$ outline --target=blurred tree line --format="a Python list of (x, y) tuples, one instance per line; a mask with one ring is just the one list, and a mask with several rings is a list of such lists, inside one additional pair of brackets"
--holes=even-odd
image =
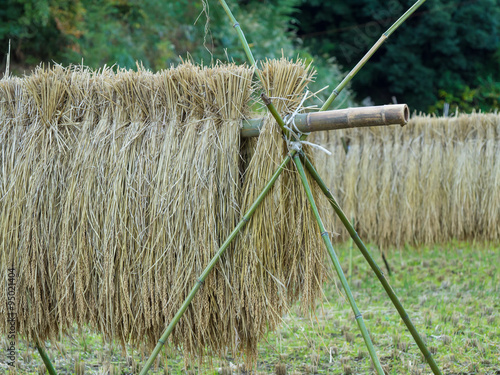
[[(12, 45), (11, 64), (19, 74), (42, 62), (54, 61), (65, 65), (82, 63), (94, 68), (116, 64), (122, 67), (135, 68), (138, 60), (147, 68), (158, 70), (189, 56), (198, 62), (210, 63), (218, 59), (244, 62), (245, 58), (236, 35), (217, 0), (175, 1), (153, 0), (8, 0), (0, 9), (0, 50), (4, 67), (9, 40)], [(378, 104), (389, 102), (393, 96), (419, 110), (440, 110), (445, 102), (457, 105), (463, 110), (499, 108), (500, 91), (500, 0), (464, 0), (459, 3), (451, 0), (431, 0), (390, 39), (353, 82), (358, 101), (369, 96)], [(336, 84), (342, 78), (339, 63), (348, 71), (387, 27), (412, 4), (415, 0), (353, 0), (348, 2), (311, 0), (239, 0), (229, 4), (241, 25), (257, 58), (288, 56), (300, 56), (313, 61), (319, 73), (316, 88)]]
[[(425, 3), (389, 40), (360, 72), (352, 84), (353, 89), (359, 99), (369, 96), (378, 104), (391, 102), (393, 96), (400, 102), (406, 102), (414, 109), (440, 113), (445, 103), (449, 104), (452, 111), (457, 105), (461, 111), (470, 111), (474, 108), (485, 110), (500, 108), (500, 0), (430, 0)], [(296, 17), (301, 19), (298, 36), (320, 56), (336, 56), (339, 62), (345, 66), (353, 66), (388, 27), (417, 0), (352, 0), (348, 2), (313, 0), (302, 1)]]

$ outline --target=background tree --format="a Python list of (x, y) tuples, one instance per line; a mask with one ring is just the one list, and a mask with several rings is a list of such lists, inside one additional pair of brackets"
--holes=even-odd
[[(7, 53), (8, 41), (12, 40), (13, 50), (12, 59), (14, 63), (29, 64), (52, 60), (63, 63), (80, 63), (83, 57), (85, 64), (94, 67), (117, 64), (126, 67), (134, 67), (137, 60), (143, 61), (145, 66), (155, 69), (159, 69), (179, 60), (179, 56), (185, 56), (189, 52), (195, 60), (208, 62), (212, 59), (233, 58), (239, 62), (244, 60), (238, 40), (217, 2), (212, 2), (210, 7), (208, 2), (184, 0), (171, 1), (155, 0), (140, 1), (134, 0), (10, 0), (0, 8), (0, 48), (3, 53)], [(291, 16), (300, 0), (276, 1), (246, 1), (239, 5), (232, 4), (234, 12), (239, 15), (256, 55), (272, 57), (280, 55), (282, 48), (287, 55), (293, 54), (292, 33), (287, 29)], [(206, 24), (208, 15), (211, 23)]]
[[(9, 39), (12, 43), (11, 71), (20, 74), (43, 62), (54, 61), (65, 65), (82, 63), (93, 68), (115, 65), (134, 69), (138, 60), (147, 68), (157, 70), (178, 62), (188, 56), (197, 62), (210, 63), (219, 59), (224, 61), (228, 59), (241, 63), (246, 61), (237, 36), (217, 1), (111, 0), (9, 0), (6, 5), (0, 8), (0, 49), (3, 58), (7, 54)], [(248, 0), (231, 3), (232, 8), (243, 28), (257, 58), (286, 56), (291, 57), (302, 56), (312, 61), (313, 56), (296, 41), (292, 15), (302, 0)], [(341, 72), (333, 59), (319, 59), (314, 63), (319, 70), (317, 89), (325, 85), (335, 83), (341, 79)], [(2, 61), (5, 66), (5, 57)]]
[[(378, 104), (390, 102), (394, 95), (399, 102), (407, 102), (413, 109), (437, 111), (447, 102), (467, 110), (477, 107), (484, 109), (498, 108), (500, 70), (500, 0), (434, 0), (426, 2), (408, 22), (391, 37), (391, 42), (378, 52), (358, 75), (352, 85), (359, 100), (369, 96)], [(414, 0), (353, 0), (348, 2), (311, 0), (303, 0), (296, 15), (298, 21), (298, 33), (304, 45), (308, 45), (320, 56), (335, 56), (342, 65), (351, 67), (387, 27), (406, 9), (413, 4)]]
[[(0, 9), (0, 51), (3, 71), (9, 40), (12, 44), (11, 70), (20, 75), (42, 62), (54, 61), (66, 65), (83, 63), (93, 68), (117, 64), (122, 67), (135, 68), (138, 60), (148, 68), (157, 70), (178, 62), (189, 54), (195, 61), (207, 63), (228, 59), (241, 63), (246, 60), (236, 35), (216, 0), (199, 1), (183, 0), (171, 1), (155, 0), (9, 0)], [(500, 0), (433, 0), (427, 2), (391, 39), (374, 57), (352, 82), (359, 102), (369, 95), (377, 104), (392, 102), (392, 96), (416, 109), (440, 112), (446, 102), (467, 112), (475, 108), (486, 110), (499, 107), (500, 85)], [(244, 0), (230, 4), (243, 28), (257, 58), (299, 55), (313, 61), (318, 73), (316, 89), (337, 83), (342, 78), (338, 62), (347, 69), (351, 68), (388, 26), (413, 4), (415, 0), (352, 0), (348, 2), (312, 0)]]

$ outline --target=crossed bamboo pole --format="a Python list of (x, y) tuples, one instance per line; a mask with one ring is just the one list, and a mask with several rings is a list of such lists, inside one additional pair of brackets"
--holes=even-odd
[[(341, 283), (350, 305), (355, 315), (355, 319), (360, 330), (371, 359), (375, 369), (379, 375), (384, 375), (385, 373), (380, 363), (370, 336), (361, 313), (358, 308), (346, 279), (339, 261), (327, 232), (324, 227), (308, 183), (297, 151), (293, 150), (286, 158), (292, 158), (296, 166), (304, 186), (305, 190), (316, 220), (319, 226), (322, 237), (329, 254), (334, 265), (335, 270), (340, 278)], [(263, 94), (262, 99), (280, 126), (284, 129), (284, 123), (272, 104), (269, 98)], [(299, 140), (304, 140), (307, 136), (303, 134)]]
[[(195, 296), (201, 285), (227, 248), (251, 217), (272, 187), (279, 176), (292, 158), (296, 166), (320, 229), (321, 234), (355, 315), (356, 320), (364, 338), (376, 369), (379, 374), (384, 374), (379, 362), (361, 314), (357, 307), (329, 237), (323, 225), (302, 165), (297, 151), (292, 151), (283, 161), (261, 193), (223, 244), (198, 279), (188, 296), (159, 340), (157, 345), (145, 365), (140, 374), (146, 374), (156, 358), (167, 339)], [(307, 157), (301, 153), (308, 171), (318, 184), (362, 253), (376, 274), (412, 335), (435, 375), (441, 373), (431, 354), (423, 342), (399, 300), (353, 227)], [(419, 0), (393, 25), (385, 32), (369, 51), (334, 90), (322, 107), (320, 111), (326, 111), (340, 93), (369, 59), (397, 28), (419, 7), (427, 0)], [(252, 66), (257, 66), (241, 28), (224, 0), (219, 0), (231, 20), (238, 34), (246, 54)], [(266, 105), (280, 126), (285, 136), (289, 135), (283, 120), (269, 99), (264, 94), (262, 97)], [(56, 372), (45, 350), (37, 343), (37, 348), (50, 374), (55, 375)], [(256, 69), (259, 79), (263, 81), (260, 71)], [(302, 135), (300, 140), (304, 140), (306, 136)]]
[(363, 337), (371, 358), (378, 373), (384, 375), (385, 373), (382, 368), (379, 361), (361, 313), (357, 306), (341, 266), (330, 239), (329, 235), (324, 226), (307, 179), (299, 154), (298, 153), (294, 155), (293, 159), (299, 174), (314, 215), (320, 229), (321, 235), (342, 285), (355, 316), (356, 321)]
[[(367, 331), (361, 314), (355, 303), (337, 257), (330, 240), (325, 231), (310, 189), (300, 158), (294, 149), (284, 160), (259, 196), (215, 255), (201, 275), (181, 307), (159, 341), (140, 374), (145, 375), (148, 371), (169, 336), (191, 302), (203, 282), (231, 242), (248, 221), (267, 194), (288, 163), (293, 159), (299, 173), (316, 219), (321, 230), (323, 239), (328, 250), (352, 308), (375, 367), (379, 374), (384, 374), (379, 362)], [(402, 305), (373, 259), (334, 199), (309, 161), (305, 158), (306, 166), (309, 172), (320, 186), (363, 254), (381, 282), (418, 345), (434, 374), (442, 375), (431, 354), (421, 339)], [(350, 81), (392, 33), (419, 7), (427, 0), (419, 0), (393, 25), (388, 29), (362, 59), (335, 89), (320, 110), (326, 110)], [(224, 0), (219, 0), (232, 22), (234, 27), (237, 31), (246, 54), (252, 65), (256, 67), (256, 64), (241, 27), (232, 14), (229, 8)], [(280, 126), (285, 136), (289, 135), (283, 120), (267, 96), (263, 94), (262, 99)], [(257, 73), (262, 82), (260, 71), (256, 69)], [(300, 140), (304, 140), (306, 136), (302, 135)]]
[[(308, 170), (329, 200), (338, 215), (365, 258), (379, 279), (405, 324), (409, 330), (435, 375), (441, 373), (430, 352), (420, 337), (404, 308), (372, 257), (335, 200), (308, 159), (305, 158)], [(293, 155), (293, 160), (297, 167), (324, 240), (340, 279), (356, 317), (377, 372), (383, 371), (377, 367), (378, 359), (374, 351), (369, 335), (365, 336), (363, 327), (364, 323), (353, 298), (341, 267), (337, 267), (338, 261), (328, 236), (325, 236), (325, 231), (306, 178), (303, 172), (303, 168), (298, 155)], [(328, 109), (340, 93), (386, 40), (391, 36), (393, 32), (409, 18), (426, 0), (419, 0), (402, 15), (378, 40), (335, 89), (321, 108), (320, 112)], [(256, 65), (245, 37), (241, 28), (224, 0), (219, 0), (232, 22), (239, 35), (243, 47), (252, 65)], [(284, 135), (288, 137), (288, 132), (284, 126), (284, 122), (270, 101), (263, 95), (264, 102), (280, 126), (283, 131)], [(258, 77), (262, 80), (260, 73)]]
[(372, 256), (343, 211), (334, 198), (329, 189), (323, 181), (311, 162), (303, 152), (301, 156), (309, 173), (316, 182), (330, 203), (336, 213), (346, 228), (355, 243), (376, 275), (398, 312), (414, 339), (432, 370), (435, 374), (441, 374), (439, 369), (430, 352), (421, 338), (403, 306), (379, 267), (376, 263)]

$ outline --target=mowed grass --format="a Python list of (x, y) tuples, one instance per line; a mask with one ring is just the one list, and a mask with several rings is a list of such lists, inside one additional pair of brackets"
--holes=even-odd
[[(453, 243), (446, 245), (420, 249), (409, 248), (388, 252), (387, 258), (392, 270), (389, 280), (444, 374), (500, 374), (500, 246)], [(357, 327), (351, 308), (339, 290), (340, 282), (334, 281), (325, 286), (325, 297), (312, 317), (300, 316), (298, 308), (294, 308), (285, 318), (280, 329), (260, 344), (258, 363), (251, 373), (270, 374), (369, 374), (374, 373), (368, 353)], [(412, 338), (377, 279), (356, 248), (352, 249), (352, 267), (349, 271), (350, 244), (344, 244), (336, 249), (347, 276), (351, 272), (350, 283), (355, 298), (370, 331), (380, 360), (388, 374), (427, 374), (431, 373)], [(119, 374), (138, 373), (148, 355), (144, 349), (127, 347), (127, 354), (117, 345), (104, 344), (101, 336), (86, 330), (76, 331), (70, 336), (65, 336), (59, 345), (48, 345), (48, 352), (59, 374), (81, 373)], [(169, 348), (157, 362), (157, 367), (149, 373), (161, 374), (172, 373), (233, 374), (250, 373), (240, 358), (230, 356), (224, 360), (209, 359), (191, 366), (187, 365), (180, 349)], [(20, 339), (18, 346), (18, 358), (17, 369), (9, 369), (5, 366), (6, 342), (3, 338), (0, 350), (0, 373), (45, 374), (40, 356), (34, 347)], [(372, 247), (372, 252), (379, 264), (383, 264), (378, 251)]]

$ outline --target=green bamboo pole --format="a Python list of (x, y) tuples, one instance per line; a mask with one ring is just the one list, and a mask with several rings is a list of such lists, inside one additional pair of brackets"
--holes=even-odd
[[(353, 248), (354, 244), (352, 238), (349, 245), (349, 268), (348, 273), (349, 281), (352, 282), (352, 278), (353, 260)], [(354, 218), (352, 218), (352, 221), (354, 227)]]
[(327, 100), (323, 105), (320, 110), (323, 111), (327, 110), (340, 93), (371, 57), (390, 36), (393, 32), (411, 16), (426, 0), (419, 0), (410, 8), (386, 31), (365, 55), (349, 73), (338, 86), (334, 89), (332, 93)]
[[(380, 38), (334, 90), (330, 96), (319, 111), (327, 110), (340, 93), (371, 57), (399, 26), (405, 22), (426, 0), (418, 0), (412, 7), (389, 28)], [(232, 14), (224, 0), (219, 0), (221, 4), (230, 18), (240, 37), (240, 40), (251, 63), (255, 66), (255, 61), (243, 33), (236, 20)], [(435, 374), (441, 374), (432, 357), (418, 335), (406, 313), (404, 316), (400, 314), (405, 322), (405, 324), (408, 320), (413, 329), (412, 335), (418, 337), (426, 352), (422, 352), (429, 363)], [(264, 102), (284, 132), (284, 123), (281, 117), (267, 97), (263, 96)], [(302, 135), (300, 140), (303, 140), (308, 136)], [(262, 76), (259, 73), (259, 79), (263, 82)], [(366, 249), (367, 256), (373, 260)], [(346, 219), (349, 226), (354, 230), (347, 219)], [(379, 272), (383, 275), (377, 265), (376, 267)], [(416, 340), (421, 350), (422, 348), (416, 338)], [(293, 152), (291, 157), (295, 157)], [(355, 241), (358, 246), (360, 245)], [(399, 303), (403, 309), (402, 305)]]
[[(246, 55), (250, 63), (254, 67), (261, 83), (264, 90), (265, 88), (265, 82), (257, 65), (245, 36), (239, 24), (236, 19), (232, 13), (225, 0), (219, 0), (220, 4), (224, 9), (237, 33)], [(262, 100), (278, 123), (283, 133), (287, 137), (289, 137), (289, 133), (282, 118), (274, 106), (269, 98), (263, 93), (261, 96)]]
[[(337, 273), (340, 279), (356, 318), (357, 323), (362, 335), (377, 373), (383, 375), (384, 373), (379, 361), (372, 342), (359, 309), (358, 309), (344, 274), (334, 250), (330, 239), (327, 235), (312, 195), (301, 163), (296, 151), (294, 149), (287, 157), (286, 159), (293, 158), (295, 164), (296, 164), (309, 200), (322, 234), (322, 236)], [(262, 95), (263, 100), (271, 113), (279, 124), (283, 121), (277, 112), (271, 101), (264, 95)], [(299, 140), (304, 140), (308, 137), (306, 134), (302, 134)]]
[(237, 33), (246, 55), (250, 63), (255, 69), (264, 88), (264, 81), (259, 69), (258, 69), (257, 65), (245, 36), (242, 29), (229, 8), (225, 0), (219, 0), (219, 2), (224, 9)]
[(190, 304), (203, 282), (234, 239), (249, 220), (272, 187), (279, 176), (290, 161), (295, 153), (293, 153), (285, 158), (255, 201), (245, 214), (242, 219), (226, 240), (221, 246), (208, 265), (198, 278), (196, 283), (190, 292), (188, 296), (172, 320), (159, 340), (156, 346), (141, 372), (140, 375), (145, 375), (153, 363), (174, 328)]
[(262, 95), (261, 93), (261, 98), (271, 114), (273, 116), (280, 127), (282, 131), (282, 132), (287, 139), (289, 139), (289, 132), (285, 127), (285, 125), (284, 121), (280, 115), (277, 111), (271, 100), (263, 93)]
[(430, 352), (421, 338), (403, 306), (379, 267), (376, 263), (345, 214), (342, 210), (310, 161), (307, 156), (303, 155), (304, 162), (307, 169), (310, 174), (317, 183), (329, 201), (333, 208), (348, 231), (351, 237), (367, 261), (381, 283), (408, 329), (412, 335), (419, 348), (435, 375), (441, 375), (441, 372)]
[(322, 237), (335, 268), (352, 309), (355, 315), (355, 318), (360, 330), (375, 368), (379, 375), (384, 375), (384, 372), (379, 361), (369, 334), (364, 322), (362, 315), (357, 306), (345, 276), (330, 239), (321, 219), (315, 202), (302, 164), (299, 155), (295, 154), (293, 159), (298, 171), (308, 199), (319, 227)]
[[(145, 375), (148, 371), (175, 325), (180, 319), (191, 302), (204, 279), (207, 277), (211, 270), (234, 238), (245, 224), (258, 206), (290, 160), (295, 156), (296, 152), (292, 151), (285, 159), (250, 209), (218, 251), (198, 280), (197, 284), (193, 288), (185, 301), (160, 339), (152, 354), (148, 360), (140, 375)], [(264, 85), (264, 81), (256, 65), (255, 60), (241, 28), (224, 0), (219, 0), (224, 9), (232, 22), (237, 32), (246, 54), (251, 64), (255, 68), (260, 80)], [(269, 99), (264, 94), (262, 99), (267, 99), (266, 105), (271, 112), (282, 129), (285, 133), (284, 122)], [(343, 86), (336, 90), (336, 96), (347, 85), (348, 80)], [(301, 140), (305, 139), (307, 135), (302, 135)], [(335, 98), (329, 100), (331, 104)], [(327, 109), (324, 104), (322, 110)], [(357, 72), (357, 70), (351, 77), (351, 79)], [(366, 60), (372, 55), (366, 57), (365, 55)], [(400, 23), (405, 22), (403, 19)]]
[(44, 363), (46, 368), (50, 375), (57, 375), (57, 374), (54, 367), (51, 362), (47, 354), (41, 345), (37, 342), (36, 345), (38, 351)]

